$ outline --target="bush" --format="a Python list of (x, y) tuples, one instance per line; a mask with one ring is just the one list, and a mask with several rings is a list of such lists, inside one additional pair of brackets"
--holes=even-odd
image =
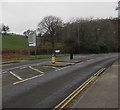
[(7, 49), (3, 49), (2, 52), (2, 58), (8, 58), (21, 57), (28, 55), (29, 55), (29, 50), (21, 50)]
[(108, 48), (106, 44), (103, 42), (102, 42), (98, 43), (98, 44), (100, 52), (105, 52), (103, 53), (108, 52)]

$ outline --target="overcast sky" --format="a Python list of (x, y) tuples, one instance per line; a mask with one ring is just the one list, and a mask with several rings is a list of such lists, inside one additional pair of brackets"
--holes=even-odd
[(99, 18), (107, 18), (111, 16), (112, 17), (117, 17), (117, 12), (115, 9), (117, 6), (117, 2), (2, 2), (2, 23), (9, 26), (11, 32), (21, 33), (21, 34), (28, 29), (34, 30), (36, 29), (38, 24), (43, 18), (44, 17), (48, 15), (52, 15), (60, 17), (65, 22), (71, 18), (76, 17), (80, 17), (84, 18), (88, 17)]

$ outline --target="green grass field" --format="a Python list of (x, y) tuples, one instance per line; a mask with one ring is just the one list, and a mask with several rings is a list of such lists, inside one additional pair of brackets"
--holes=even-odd
[(28, 43), (27, 38), (23, 37), (25, 36), (17, 35), (13, 35), (15, 34), (11, 35), (2, 35), (2, 49), (26, 49), (30, 48), (28, 47)]
[[(28, 44), (28, 40), (26, 37), (19, 35), (12, 34), (14, 35), (12, 35), (8, 34), (6, 35), (2, 35), (2, 38), (1, 37), (0, 39), (2, 39), (2, 45), (2, 49), (17, 49), (15, 50), (20, 49), (31, 49), (35, 47), (29, 47)], [(38, 38), (37, 41), (37, 45), (39, 45), (39, 47), (46, 49), (51, 49), (51, 43), (46, 41), (45, 43), (41, 42)], [(62, 47), (62, 44), (60, 43), (56, 43), (55, 41), (55, 47), (58, 48)]]
[[(15, 50), (13, 49), (18, 50), (31, 49), (34, 47), (29, 47), (28, 44), (28, 39), (23, 36), (19, 35), (11, 34), (6, 34), (8, 35), (4, 35), (0, 36), (0, 39), (2, 39), (2, 47), (3, 51), (5, 49)], [(7, 61), (22, 60), (29, 60), (38, 59), (47, 58), (51, 58), (51, 57), (50, 53), (49, 55), (44, 54), (44, 56), (42, 53), (41, 55), (31, 56), (26, 55), (25, 57), (20, 57), (8, 58), (4, 58), (3, 61)], [(49, 42), (42, 43), (38, 38), (37, 40), (37, 44), (42, 48), (47, 49), (51, 49), (51, 43)], [(58, 48), (59, 48), (63, 45), (60, 43), (55, 43), (55, 47)], [(67, 54), (58, 54), (60, 55), (56, 55), (59, 56), (67, 56)]]
[[(30, 60), (39, 59), (50, 58), (51, 60), (51, 55), (50, 54), (48, 55), (44, 54), (46, 55), (35, 55), (37, 56), (31, 55), (33, 56), (20, 57), (11, 58), (7, 59), (3, 59), (3, 61), (10, 61), (23, 60)], [(56, 56), (56, 57), (69, 56), (69, 54), (59, 54), (57, 55)]]

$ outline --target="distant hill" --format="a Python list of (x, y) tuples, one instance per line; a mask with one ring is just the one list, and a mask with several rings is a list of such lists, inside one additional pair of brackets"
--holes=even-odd
[(26, 49), (30, 48), (28, 47), (28, 43), (27, 38), (23, 37), (25, 36), (13, 34), (9, 34), (7, 35), (2, 35), (2, 49)]

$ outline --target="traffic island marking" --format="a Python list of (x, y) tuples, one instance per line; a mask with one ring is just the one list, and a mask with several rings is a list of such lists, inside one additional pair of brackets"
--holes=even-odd
[(11, 74), (15, 77), (20, 80), (24, 80), (22, 78), (11, 71), (10, 70), (10, 74)]
[(82, 60), (68, 60), (66, 61), (56, 61), (59, 63), (69, 63), (73, 64), (82, 62)]
[[(11, 75), (10, 71), (4, 71), (6, 72), (2, 72), (2, 86), (5, 87), (13, 84), (14, 82), (21, 81), (21, 80), (16, 77), (12, 74)], [(12, 72), (15, 74), (13, 71)]]
[(44, 72), (37, 69), (30, 66), (29, 67), (29, 68), (40, 73), (44, 74)]
[(65, 66), (67, 67), (60, 68), (55, 70), (55, 71), (59, 71), (69, 67), (72, 67), (70, 66)]
[(15, 85), (26, 81), (31, 80), (35, 78), (43, 76), (45, 74), (40, 74), (42, 75), (39, 75), (29, 78), (23, 80), (13, 83), (13, 85)]
[(61, 67), (65, 67), (73, 64), (71, 63), (61, 63), (63, 62), (60, 63), (56, 62), (55, 64), (49, 63), (44, 64), (41, 66), (48, 66)]
[(74, 62), (70, 62), (60, 61), (55, 62), (59, 64), (61, 63), (68, 64), (75, 64), (75, 62), (73, 63)]

